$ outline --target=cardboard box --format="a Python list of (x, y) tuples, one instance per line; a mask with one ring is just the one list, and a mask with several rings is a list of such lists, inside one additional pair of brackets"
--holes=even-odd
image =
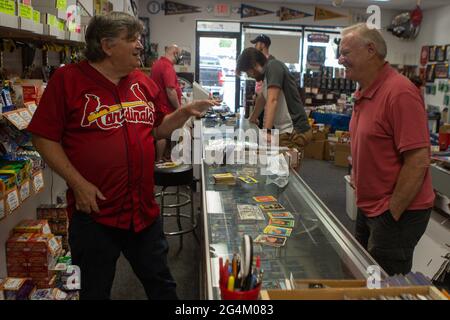
[(20, 222), (13, 230), (14, 234), (31, 233), (50, 234), (51, 232), (50, 227), (47, 221), (48, 220), (34, 220), (28, 219)]
[(322, 279), (304, 279), (302, 280), (295, 280), (293, 286), (294, 284), (294, 289), (310, 289), (319, 287), (340, 288), (365, 288), (367, 284), (367, 280), (344, 280)]
[(336, 166), (348, 167), (349, 163), (348, 158), (351, 154), (350, 144), (348, 143), (336, 143), (335, 148), (335, 157), (334, 161)]
[(328, 140), (326, 140), (324, 150), (324, 159), (322, 160), (329, 161), (334, 161), (335, 155), (335, 148), (336, 142)]
[(403, 294), (412, 294), (429, 295), (434, 300), (448, 300), (436, 287), (420, 286), (412, 286), (410, 287), (392, 287), (379, 289), (357, 288), (336, 288), (314, 289), (286, 290), (261, 290), (261, 296), (262, 300), (333, 300), (356, 299), (364, 299), (377, 298), (381, 296), (397, 296)]
[(306, 146), (305, 151), (305, 158), (307, 158), (319, 160), (323, 160), (324, 156), (325, 143), (325, 139), (321, 141), (312, 141)]

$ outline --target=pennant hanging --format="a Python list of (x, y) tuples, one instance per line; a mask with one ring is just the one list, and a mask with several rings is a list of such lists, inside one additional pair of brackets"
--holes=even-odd
[(288, 20), (304, 18), (306, 17), (313, 16), (313, 15), (308, 13), (292, 9), (285, 7), (281, 7), (279, 11), (277, 11), (277, 16), (281, 17), (280, 18), (280, 21), (284, 21)]
[(241, 6), (241, 18), (246, 18), (264, 15), (271, 14), (275, 13), (272, 11), (267, 10), (243, 4)]
[(315, 15), (314, 19), (315, 21), (322, 20), (326, 20), (338, 18), (345, 18), (348, 16), (335, 12), (334, 12), (324, 8), (316, 6), (315, 9)]
[(201, 12), (201, 11), (200, 7), (183, 4), (171, 1), (165, 1), (164, 7), (165, 11), (165, 15), (187, 14), (192, 13), (197, 13)]

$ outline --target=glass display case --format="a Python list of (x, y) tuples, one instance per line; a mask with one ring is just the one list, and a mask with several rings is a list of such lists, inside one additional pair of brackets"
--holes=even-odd
[[(263, 289), (281, 289), (286, 288), (287, 279), (367, 279), (366, 268), (376, 263), (314, 193), (295, 171), (291, 170), (288, 184), (282, 188), (274, 183), (270, 176), (265, 175), (261, 166), (244, 164), (206, 164), (203, 159), (202, 172), (202, 215), (204, 259), (202, 267), (203, 299), (220, 299), (219, 278), (219, 257), (231, 260), (235, 252), (239, 254), (243, 235), (248, 234), (254, 239), (263, 232), (264, 228), (270, 223), (266, 213), (264, 221), (239, 221), (237, 205), (242, 204), (259, 205), (252, 197), (272, 195), (285, 209), (294, 215), (295, 223), (290, 236), (283, 247), (273, 247), (254, 243), (254, 256), (261, 256), (261, 267), (264, 271)], [(219, 173), (232, 173), (236, 175), (250, 175), (256, 179), (257, 183), (249, 184), (237, 179), (234, 185), (216, 184), (212, 175)], [(239, 120), (235, 127), (248, 128), (252, 126), (245, 120)], [(203, 139), (205, 146), (211, 141), (204, 134)], [(204, 128), (213, 126), (202, 122)], [(386, 276), (382, 270), (382, 277)], [(203, 131), (206, 135), (208, 130)]]

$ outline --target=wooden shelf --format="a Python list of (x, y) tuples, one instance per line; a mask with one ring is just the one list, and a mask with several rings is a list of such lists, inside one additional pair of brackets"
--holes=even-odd
[(58, 39), (56, 37), (47, 35), (33, 33), (28, 31), (0, 26), (0, 38), (6, 38), (31, 42), (43, 43), (47, 43), (49, 42), (63, 45), (80, 46), (84, 45), (84, 42), (75, 41)]

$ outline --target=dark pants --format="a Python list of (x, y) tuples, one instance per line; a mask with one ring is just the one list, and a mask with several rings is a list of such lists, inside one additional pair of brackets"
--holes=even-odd
[(431, 209), (406, 211), (402, 215), (399, 221), (395, 221), (390, 211), (387, 211), (377, 217), (369, 218), (358, 208), (355, 237), (358, 241), (371, 255), (384, 270), (391, 276), (395, 274), (406, 274), (411, 271), (414, 248), (425, 231), (431, 214)]
[(73, 215), (69, 229), (69, 240), (72, 256), (72, 263), (80, 267), (81, 273), (81, 284), (80, 299), (110, 299), (110, 295), (116, 268), (116, 262), (122, 252), (129, 262), (133, 270), (141, 282), (149, 299), (177, 299), (175, 282), (171, 275), (167, 262), (168, 244), (163, 233), (161, 217), (150, 226), (138, 233), (128, 230), (123, 230), (105, 226), (94, 221), (90, 215), (78, 212)]

